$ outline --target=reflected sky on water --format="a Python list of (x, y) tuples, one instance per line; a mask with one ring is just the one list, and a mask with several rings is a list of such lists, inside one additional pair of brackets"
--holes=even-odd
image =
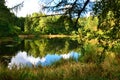
[(48, 54), (44, 57), (41, 58), (39, 57), (36, 58), (31, 55), (31, 56), (26, 53), (28, 52), (20, 52), (22, 51), (18, 52), (15, 56), (12, 57), (11, 61), (8, 66), (9, 69), (12, 69), (14, 67), (20, 68), (21, 67), (27, 67), (25, 66), (30, 67), (36, 66), (34, 67), (40, 66), (44, 66), (42, 67), (47, 66), (49, 66), (58, 61), (62, 59), (68, 59), (72, 58), (73, 60), (77, 61), (80, 55), (81, 54), (79, 54), (76, 52), (71, 52), (67, 54)]

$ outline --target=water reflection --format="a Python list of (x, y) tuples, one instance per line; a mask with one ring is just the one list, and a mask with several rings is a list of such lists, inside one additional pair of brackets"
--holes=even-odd
[[(69, 59), (71, 56), (77, 61), (78, 56), (76, 55), (79, 54), (80, 54), (81, 50), (80, 46), (79, 41), (75, 39), (73, 40), (70, 38), (55, 38), (51, 39), (47, 38), (40, 38), (38, 39), (21, 39), (20, 41), (16, 42), (12, 41), (12, 42), (10, 41), (6, 42), (2, 42), (0, 45), (0, 62), (5, 63), (6, 65), (10, 62), (9, 67), (10, 65), (12, 66), (15, 62), (15, 64), (20, 65), (22, 62), (22, 65), (25, 64), (29, 66), (33, 66), (33, 64), (37, 66), (37, 64), (40, 64), (42, 66), (47, 66), (49, 63), (49, 65), (55, 61), (57, 61), (63, 58), (65, 59)], [(18, 51), (26, 51), (24, 52), (19, 52), (18, 54)], [(32, 55), (33, 56), (28, 56), (28, 55)], [(11, 62), (9, 61), (11, 60)]]
[(19, 51), (25, 51), (29, 54), (34, 56), (35, 57), (39, 57), (37, 56), (41, 57), (47, 55), (49, 53), (64, 54), (66, 54), (72, 51), (76, 52), (80, 52), (80, 45), (77, 40), (73, 40), (69, 38), (54, 38), (56, 39), (52, 38), (54, 39), (45, 38), (42, 38), (38, 39), (25, 39), (17, 42), (13, 42), (12, 40), (12, 42), (8, 41), (9, 42), (2, 42), (0, 45), (0, 56), (12, 56), (17, 55), (15, 54)]
[(27, 52), (27, 53), (36, 57), (40, 56), (41, 57), (47, 55), (49, 53), (64, 54), (66, 54), (72, 51), (76, 52), (80, 52), (80, 46), (78, 42), (78, 41), (73, 40), (66, 38), (61, 38), (49, 39), (43, 38), (45, 39), (31, 40), (26, 40), (24, 41), (25, 45), (25, 50), (23, 50)]
[(16, 54), (14, 53), (17, 53), (20, 49), (21, 51), (24, 50), (24, 41), (17, 41), (19, 42), (11, 41), (8, 41), (0, 43), (0, 56), (12, 56)]
[(70, 59), (71, 58), (77, 61), (80, 55), (81, 54), (79, 54), (75, 52), (71, 52), (67, 54), (48, 54), (44, 57), (40, 58), (40, 57), (35, 58), (35, 57), (27, 55), (27, 52), (18, 52), (16, 56), (12, 57), (11, 61), (8, 66), (8, 68), (12, 69), (14, 67), (20, 68), (21, 67), (26, 67), (27, 66), (28, 67), (37, 66), (35, 67), (40, 66), (49, 66), (55, 62), (56, 62), (62, 59)]

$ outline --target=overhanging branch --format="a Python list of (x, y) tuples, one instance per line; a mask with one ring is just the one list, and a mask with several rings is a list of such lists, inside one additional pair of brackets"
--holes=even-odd
[(78, 19), (79, 19), (81, 14), (85, 9), (87, 5), (90, 1), (91, 0), (87, 0), (84, 4), (83, 8), (78, 11), (78, 16), (75, 22), (75, 26), (74, 26), (77, 30)]
[(24, 1), (20, 3), (11, 8), (8, 9), (13, 10), (17, 13), (19, 9), (21, 9), (22, 6), (23, 8)]

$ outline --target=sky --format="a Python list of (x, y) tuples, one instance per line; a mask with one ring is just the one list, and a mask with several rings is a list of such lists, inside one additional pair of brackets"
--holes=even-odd
[[(31, 14), (35, 12), (40, 12), (42, 8), (42, 5), (46, 5), (43, 3), (47, 3), (51, 1), (52, 0), (6, 0), (6, 5), (9, 9), (10, 8), (24, 1), (24, 5), (21, 9), (21, 11), (20, 9), (17, 13), (13, 12), (19, 17), (24, 17), (28, 14)], [(96, 0), (91, 0), (93, 2)], [(58, 1), (60, 0), (55, 0)], [(41, 1), (42, 1), (42, 2), (41, 3)]]
[(42, 3), (41, 4), (39, 0), (6, 0), (6, 4), (8, 7), (9, 8), (10, 8), (24, 1), (24, 4), (22, 8), (20, 8), (22, 9), (18, 11), (16, 15), (19, 17), (24, 17), (28, 14), (32, 14), (34, 12), (40, 12)]

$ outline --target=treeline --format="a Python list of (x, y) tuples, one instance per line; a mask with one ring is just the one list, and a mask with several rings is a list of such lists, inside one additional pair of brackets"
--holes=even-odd
[[(45, 16), (45, 14), (39, 13), (33, 13), (32, 15), (28, 15), (25, 20), (24, 30), (26, 30), (23, 32), (32, 33), (49, 34), (75, 34), (79, 31), (75, 30), (74, 25), (74, 21), (72, 22), (68, 16), (62, 16), (58, 15), (54, 16)], [(88, 29), (92, 31), (96, 29), (97, 25), (97, 18), (92, 19), (92, 17), (87, 18), (85, 17), (81, 18), (79, 20), (78, 30), (82, 28), (84, 28), (86, 30)]]

